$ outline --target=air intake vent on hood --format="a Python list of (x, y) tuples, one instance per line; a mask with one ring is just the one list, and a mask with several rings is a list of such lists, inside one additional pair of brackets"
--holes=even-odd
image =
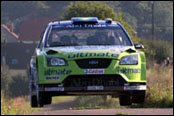
[(58, 53), (59, 52), (52, 50), (50, 50), (46, 52), (48, 55), (53, 55)]
[(131, 53), (137, 52), (136, 51), (130, 48), (131, 49), (127, 49), (126, 52)]

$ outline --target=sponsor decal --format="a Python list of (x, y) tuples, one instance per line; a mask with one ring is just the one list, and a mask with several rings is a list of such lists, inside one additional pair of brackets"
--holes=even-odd
[(118, 73), (123, 73), (127, 74), (134, 73), (141, 73), (141, 69), (139, 68), (134, 68), (136, 69), (132, 68), (123, 68), (117, 67), (116, 70)]
[(81, 24), (77, 25), (71, 25), (73, 24), (65, 26), (67, 28), (77, 28), (84, 27), (82, 28), (87, 27), (89, 28), (90, 27), (94, 28), (92, 27), (105, 27), (107, 26), (103, 24), (102, 26), (101, 24), (95, 25), (91, 24), (87, 24), (79, 25)]
[(44, 74), (45, 75), (67, 75), (71, 73), (73, 71), (64, 69), (62, 70), (55, 70), (49, 69), (45, 71)]
[(112, 54), (108, 52), (106, 53), (86, 53), (81, 52), (73, 54), (68, 54), (68, 58), (73, 58), (86, 57), (98, 56), (102, 56), (105, 57), (103, 56), (113, 57), (117, 58), (119, 55), (120, 54), (116, 54), (112, 53)]
[(45, 87), (45, 91), (64, 91), (64, 87), (47, 87), (46, 89)]
[(45, 80), (51, 80), (51, 81), (55, 80), (59, 80), (59, 77), (57, 76), (53, 76), (51, 77), (45, 77)]
[(105, 70), (106, 69), (85, 69), (84, 72), (84, 74), (104, 74)]
[(138, 86), (124, 86), (124, 90), (146, 90), (146, 85), (140, 85)]
[(104, 86), (89, 86), (88, 85), (87, 90), (104, 90)]

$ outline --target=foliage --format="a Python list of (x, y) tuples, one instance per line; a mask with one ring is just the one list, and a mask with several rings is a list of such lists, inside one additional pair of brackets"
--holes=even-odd
[(9, 72), (9, 68), (6, 66), (2, 67), (0, 68), (2, 68), (1, 71), (1, 91), (2, 89), (5, 93), (5, 95), (9, 94), (9, 84), (13, 82), (11, 81), (13, 81), (11, 76)]
[(169, 107), (173, 107), (173, 67), (162, 67), (154, 66), (154, 67), (147, 71), (147, 76), (148, 88), (147, 92), (146, 101), (144, 105), (144, 107), (160, 107), (164, 108)]
[(126, 22), (122, 19), (122, 13), (120, 13), (116, 14), (113, 9), (103, 2), (84, 2), (80, 1), (82, 2), (73, 2), (68, 6), (68, 10), (67, 13), (65, 13), (63, 17), (64, 17), (64, 19), (70, 20), (72, 16), (73, 17), (97, 17), (101, 20), (103, 20), (107, 18), (110, 18), (121, 23), (126, 30), (127, 30), (129, 34), (132, 38), (135, 43), (137, 42), (137, 37), (135, 36), (135, 32), (131, 26)]
[[(9, 27), (12, 22), (14, 25), (14, 32), (18, 33), (19, 34), (21, 30), (20, 30), (24, 20), (28, 18), (48, 17), (55, 18), (59, 18), (61, 17), (61, 13), (63, 12), (65, 8), (64, 7), (70, 2), (63, 1), (65, 2), (59, 1), (24, 1), (5, 1), (1, 2), (1, 14), (1, 23), (5, 24)], [(59, 11), (60, 12), (55, 12), (55, 11)]]
[(151, 40), (141, 39), (140, 42), (141, 43), (145, 46), (144, 52), (145, 52), (147, 60), (147, 65), (150, 66), (150, 63), (154, 63), (155, 62), (159, 64), (163, 63), (166, 58), (169, 57), (172, 61), (173, 59), (173, 45), (170, 43), (166, 41), (162, 40), (156, 40), (158, 39)]
[(16, 75), (18, 76), (13, 76), (13, 83), (12, 81), (9, 85), (9, 88), (10, 96), (14, 98), (15, 97), (25, 96), (29, 94), (29, 78), (26, 76)]
[(1, 115), (15, 115), (19, 114), (15, 111), (17, 110), (12, 107), (14, 106), (9, 105), (9, 101), (8, 103), (4, 98), (4, 94), (1, 90)]
[(100, 2), (73, 2), (68, 6), (68, 10), (67, 13), (64, 15), (64, 19), (71, 19), (71, 17), (98, 17), (100, 19), (104, 19), (110, 17), (110, 18), (114, 18), (115, 16), (115, 14), (112, 8), (105, 4)]
[(130, 115), (132, 114), (126, 113), (118, 112), (114, 115)]
[(19, 97), (11, 99), (9, 96), (10, 99), (6, 99), (8, 98), (4, 97), (4, 93), (5, 92), (1, 91), (1, 115), (27, 115), (33, 111), (41, 110), (39, 109), (35, 109), (31, 108), (27, 101), (28, 101), (27, 97)]
[[(148, 38), (152, 36), (151, 33), (152, 35), (152, 1), (107, 1), (106, 3), (111, 6), (114, 10), (116, 12), (123, 12), (123, 19), (131, 25), (133, 26), (133, 27), (137, 32), (139, 37), (144, 37)], [(164, 39), (169, 41), (173, 41), (173, 2), (165, 1), (157, 1), (159, 2), (153, 1), (154, 7), (154, 19), (155, 33), (155, 37), (159, 39)]]
[[(5, 24), (9, 26), (12, 22), (14, 25), (14, 30), (16, 33), (20, 33), (20, 29), (23, 22), (26, 18), (35, 18), (39, 17), (56, 18), (60, 19), (62, 16), (62, 14), (67, 12), (67, 7), (68, 7), (70, 3), (75, 4), (77, 2), (63, 1), (5, 1), (1, 2), (1, 16), (2, 18), (1, 23)], [(107, 4), (114, 9), (110, 12), (106, 12), (110, 15), (111, 14), (117, 13), (117, 16), (120, 12), (122, 15), (122, 19), (132, 26), (135, 31), (137, 32), (138, 36), (146, 38), (152, 37), (152, 1), (105, 1), (103, 2)], [(159, 2), (154, 1), (154, 19), (155, 33), (155, 37), (158, 39), (163, 39), (174, 42), (173, 41), (173, 1), (157, 1)], [(108, 9), (108, 5), (100, 5), (104, 3), (100, 1), (98, 2), (79, 2), (82, 3), (75, 6), (83, 8), (82, 12), (86, 12), (87, 13), (91, 12), (91, 10), (95, 10), (96, 7), (93, 7), (96, 4), (100, 6), (104, 10)], [(94, 11), (91, 15), (95, 15), (101, 12), (101, 16), (109, 16), (103, 12), (96, 10), (96, 14)], [(88, 4), (92, 7), (86, 6), (83, 4)], [(101, 17), (102, 20), (106, 17)], [(84, 8), (81, 7), (82, 5)], [(121, 20), (116, 19), (119, 21)]]
[(5, 95), (6, 96), (10, 96), (10, 98), (15, 97), (28, 95), (29, 91), (29, 78), (27, 76), (23, 76), (19, 75), (13, 76), (10, 75), (10, 71), (8, 67), (4, 66), (6, 67), (2, 67), (1, 72), (1, 90), (3, 90)]
[(70, 100), (72, 100), (76, 98), (73, 96), (55, 96), (57, 97), (52, 97), (52, 104), (59, 102)]

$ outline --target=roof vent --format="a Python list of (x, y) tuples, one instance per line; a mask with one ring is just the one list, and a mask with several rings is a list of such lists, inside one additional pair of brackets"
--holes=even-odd
[(111, 24), (112, 23), (112, 19), (110, 18), (108, 18), (105, 20), (107, 24)]

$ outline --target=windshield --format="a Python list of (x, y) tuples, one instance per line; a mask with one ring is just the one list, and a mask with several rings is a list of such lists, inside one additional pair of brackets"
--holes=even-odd
[(95, 45), (116, 45), (127, 46), (131, 46), (131, 43), (129, 39), (120, 27), (107, 27), (103, 28), (105, 27), (100, 28), (102, 27), (98, 28), (52, 28), (52, 29), (48, 37), (46, 44), (47, 47), (51, 47), (66, 46), (78, 46)]

